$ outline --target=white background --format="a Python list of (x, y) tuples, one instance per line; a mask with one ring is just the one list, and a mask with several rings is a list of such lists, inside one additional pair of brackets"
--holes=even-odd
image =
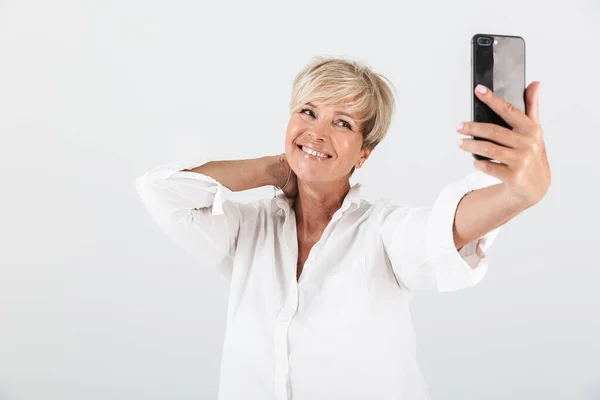
[[(599, 91), (600, 5), (597, 1), (527, 2), (522, 1), (352, 2), (262, 2), (2, 0), (0, 10), (0, 400), (216, 399), (221, 348), (225, 326), (227, 285), (215, 272), (203, 268), (169, 241), (145, 212), (134, 190), (134, 178), (157, 164), (202, 155), (215, 159), (251, 158), (282, 153), (291, 83), (296, 73), (315, 55), (339, 55), (361, 60), (393, 81), (397, 91), (397, 112), (388, 136), (353, 179), (364, 184), (367, 198), (397, 196), (411, 203), (431, 203), (444, 185), (473, 171), (472, 156), (458, 149), (455, 125), (470, 118), (470, 37), (477, 32), (522, 35), (527, 43), (527, 81), (541, 80), (540, 111), (554, 178), (545, 200), (508, 223), (490, 250), (491, 267), (488, 276), (475, 288), (458, 292), (416, 294), (412, 307), (418, 342), (418, 357), (433, 399), (600, 399), (600, 335), (599, 190)], [(240, 200), (248, 201), (272, 195), (272, 187), (239, 193)]]

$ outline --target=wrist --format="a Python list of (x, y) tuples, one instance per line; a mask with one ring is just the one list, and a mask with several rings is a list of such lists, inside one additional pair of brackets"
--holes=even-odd
[(521, 212), (531, 207), (537, 203), (531, 200), (515, 194), (513, 189), (512, 189), (504, 182), (497, 185), (501, 188), (501, 196), (505, 197), (504, 203), (509, 206), (511, 210), (517, 210)]
[(282, 178), (283, 172), (283, 164), (280, 160), (280, 156), (279, 155), (275, 156), (268, 156), (264, 157), (264, 170), (263, 174), (265, 178), (264, 181), (264, 186), (270, 185), (280, 187), (283, 183)]

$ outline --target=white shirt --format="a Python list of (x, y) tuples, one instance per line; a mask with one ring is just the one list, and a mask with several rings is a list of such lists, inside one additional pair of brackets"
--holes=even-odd
[(408, 207), (388, 199), (370, 203), (360, 197), (360, 183), (354, 184), (308, 257), (298, 282), (296, 276), (298, 251), (296, 223), (292, 200), (283, 195), (249, 204), (232, 202), (226, 198), (230, 191), (211, 177), (191, 172), (180, 172), (202, 164), (176, 162), (154, 168), (136, 179), (136, 188), (151, 216), (170, 238), (205, 266), (219, 270), (230, 282), (226, 330), (223, 348), (218, 399), (223, 400), (255, 399), (260, 400), (404, 399), (417, 400), (429, 398), (426, 386), (416, 361), (416, 345), (408, 304), (416, 290), (450, 291), (471, 287), (482, 279), (488, 267), (485, 251), (495, 238), (499, 228), (457, 250), (453, 241), (452, 227), (457, 204), (466, 193), (501, 181), (477, 171), (443, 189), (432, 207)]

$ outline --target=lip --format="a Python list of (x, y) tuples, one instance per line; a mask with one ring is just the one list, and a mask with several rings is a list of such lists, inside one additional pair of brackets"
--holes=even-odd
[(332, 158), (332, 155), (325, 151), (321, 149), (316, 148), (316, 147), (309, 144), (298, 144), (297, 146), (299, 150), (303, 152), (304, 154), (313, 158), (321, 160), (321, 158), (313, 156), (309, 154), (302, 151), (302, 147), (306, 147), (309, 148), (314, 151), (325, 154), (325, 155), (329, 156), (328, 159)]

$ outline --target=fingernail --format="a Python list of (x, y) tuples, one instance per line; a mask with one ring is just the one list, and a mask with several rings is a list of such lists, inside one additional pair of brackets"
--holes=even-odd
[(463, 124), (462, 122), (458, 124), (456, 128), (456, 130), (461, 130), (464, 126), (464, 122)]
[(487, 91), (486, 87), (480, 84), (478, 84), (475, 89), (478, 92), (482, 94), (486, 93)]
[(459, 139), (457, 142), (457, 144), (459, 147), (462, 146), (463, 142), (463, 139)]

